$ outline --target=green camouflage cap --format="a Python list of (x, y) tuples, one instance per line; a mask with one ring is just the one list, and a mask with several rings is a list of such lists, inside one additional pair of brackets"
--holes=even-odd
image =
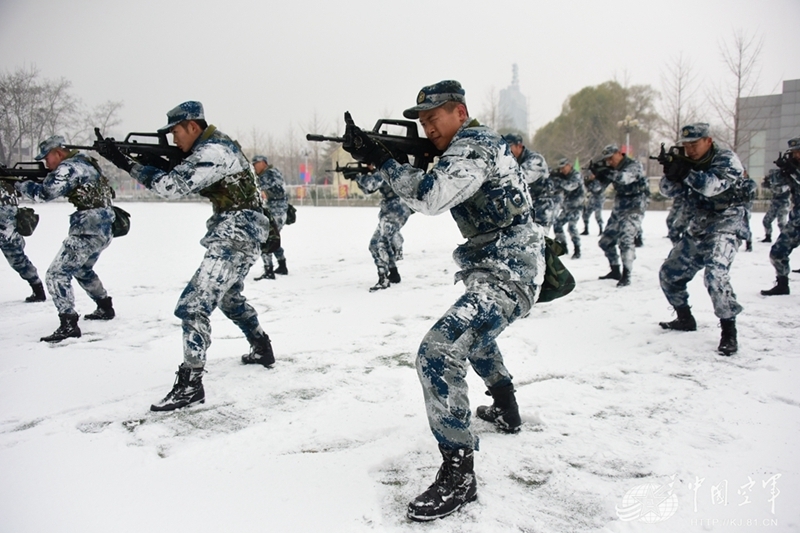
[(45, 158), (50, 151), (56, 148), (63, 147), (66, 143), (64, 137), (60, 135), (54, 135), (39, 143), (38, 147), (39, 153), (35, 156), (35, 160), (41, 160)]
[(430, 86), (423, 87), (418, 94), (417, 99), (417, 105), (404, 111), (403, 116), (409, 119), (418, 119), (419, 115), (419, 111), (429, 110), (439, 107), (449, 101), (453, 101), (466, 104), (465, 95), (465, 91), (459, 82), (454, 80), (444, 80)]
[(686, 125), (681, 128), (680, 137), (677, 142), (678, 145), (696, 141), (700, 139), (710, 137), (710, 129), (708, 123), (694, 123)]
[(159, 129), (158, 132), (167, 132), (172, 129), (175, 125), (187, 120), (205, 120), (203, 105), (197, 101), (187, 101), (179, 105), (167, 112), (168, 124)]
[(788, 151), (792, 151), (791, 152), (800, 150), (800, 137), (796, 137), (791, 139), (788, 141)]

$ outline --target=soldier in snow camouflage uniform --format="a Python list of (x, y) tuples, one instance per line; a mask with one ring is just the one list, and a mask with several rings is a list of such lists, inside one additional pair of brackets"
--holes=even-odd
[(167, 112), (168, 124), (158, 131), (170, 131), (176, 146), (189, 155), (168, 173), (152, 166), (144, 166), (123, 155), (113, 144), (105, 143), (100, 153), (145, 186), (165, 198), (173, 199), (196, 193), (210, 199), (215, 214), (206, 222), (207, 232), (200, 242), (207, 249), (200, 266), (181, 295), (174, 314), (182, 320), (184, 361), (179, 367), (174, 387), (165, 398), (150, 407), (155, 411), (168, 411), (203, 402), (205, 397), (202, 379), (207, 350), (211, 342), (210, 315), (217, 307), (242, 330), (251, 346), (251, 352), (242, 357), (243, 363), (270, 366), (275, 362), (270, 340), (259, 324), (257, 313), (247, 302), (242, 293), (245, 277), (260, 255), (261, 243), (266, 242), (269, 234), (269, 221), (262, 211), (254, 170), (236, 142), (205, 121), (202, 103), (189, 100)]
[[(621, 153), (616, 144), (606, 145), (601, 155), (602, 161), (589, 166), (596, 179), (613, 185), (615, 189), (615, 200), (611, 215), (598, 244), (605, 253), (610, 265), (610, 272), (599, 279), (618, 279), (617, 287), (630, 286), (632, 269), (635, 258), (635, 239), (640, 233), (648, 196), (648, 182), (643, 166), (637, 161)], [(623, 268), (620, 272), (620, 257)]]
[(25, 240), (17, 231), (18, 193), (13, 182), (2, 180), (0, 184), (0, 247), (10, 266), (19, 274), (21, 278), (29, 283), (32, 289), (33, 293), (24, 300), (27, 302), (45, 301), (46, 297), (43, 285), (36, 269), (24, 252)]
[[(266, 200), (266, 204), (276, 223), (278, 231), (281, 231), (285, 224), (287, 216), (288, 200), (284, 179), (281, 172), (276, 168), (268, 163), (268, 159), (262, 155), (257, 155), (252, 159), (262, 197)], [(274, 253), (278, 263), (278, 268), (273, 271), (272, 254), (262, 251), (261, 257), (264, 265), (264, 273), (254, 280), (269, 279), (275, 279), (275, 274), (288, 275), (284, 250), (281, 245)]]
[(560, 243), (566, 253), (568, 249), (566, 235), (564, 231), (564, 225), (568, 225), (568, 229), (574, 248), (573, 259), (581, 258), (580, 243), (580, 234), (578, 228), (578, 222), (585, 206), (585, 192), (582, 175), (573, 168), (573, 164), (567, 158), (562, 158), (552, 174), (552, 178), (558, 190), (560, 190), (564, 198), (561, 211), (554, 224), (555, 240)]
[(417, 98), (417, 105), (403, 112), (406, 118), (419, 119), (428, 138), (444, 153), (429, 172), (399, 162), (357, 128), (349, 125), (344, 146), (357, 159), (374, 165), (396, 193), (414, 210), (434, 216), (449, 210), (466, 241), (455, 250), (454, 259), (461, 269), (455, 278), (464, 282), (466, 291), (424, 337), (417, 354), (417, 370), (422, 386), (430, 426), (444, 460), (433, 485), (409, 504), (408, 517), (414, 520), (430, 520), (450, 514), (465, 503), (475, 499), (477, 490), (473, 467), (473, 451), (478, 445), (477, 436), (471, 430), (466, 372), (469, 364), (483, 380), (494, 400), (493, 406), (478, 407), (477, 416), (493, 423), (502, 431), (516, 432), (521, 424), (511, 376), (505, 366), (496, 341), (497, 336), (513, 321), (528, 314), (537, 297), (544, 275), (544, 240), (542, 228), (531, 219), (531, 201), (522, 173), (506, 142), (497, 134), (469, 117), (462, 87), (457, 81), (443, 81), (422, 89)]
[(789, 257), (792, 251), (800, 245), (800, 136), (788, 141), (788, 151), (775, 162), (785, 183), (789, 185), (792, 208), (787, 222), (770, 250), (770, 260), (776, 272), (777, 277), (775, 286), (771, 289), (761, 291), (761, 295), (786, 295), (790, 294), (788, 278), (790, 271)]
[(745, 204), (751, 199), (756, 184), (744, 176), (744, 169), (737, 155), (731, 151), (717, 147), (709, 134), (708, 123), (696, 123), (682, 127), (679, 143), (685, 149), (685, 157), (679, 157), (664, 165), (664, 175), (660, 182), (660, 190), (667, 198), (684, 194), (690, 222), (683, 236), (673, 247), (659, 272), (661, 287), (668, 301), (676, 310), (677, 318), (670, 322), (660, 322), (663, 329), (696, 331), (696, 322), (690, 311), (687, 285), (700, 269), (705, 269), (704, 281), (722, 328), (722, 336), (719, 348), (720, 354), (729, 355), (737, 351), (735, 317), (742, 311), (730, 283), (729, 271), (741, 242), (747, 236)]
[(605, 192), (609, 183), (593, 179), (585, 179), (584, 184), (587, 194), (585, 206), (583, 212), (584, 231), (580, 235), (589, 235), (589, 221), (593, 212), (599, 228), (599, 234), (602, 235), (604, 224), (602, 215), (602, 211), (605, 199)]
[(541, 154), (525, 147), (521, 136), (516, 134), (507, 134), (502, 137), (509, 144), (511, 151), (518, 163), (528, 186), (529, 192), (532, 199), (535, 217), (534, 221), (544, 228), (545, 234), (549, 233), (555, 219), (556, 209), (558, 200), (555, 186), (544, 158)]
[(369, 194), (379, 191), (382, 196), (379, 213), (379, 223), (370, 241), (369, 248), (378, 272), (378, 282), (370, 288), (370, 292), (388, 288), (393, 283), (400, 283), (401, 279), (396, 262), (403, 259), (403, 237), (400, 232), (413, 212), (392, 189), (390, 185), (384, 181), (381, 175), (376, 173), (359, 174), (353, 179), (364, 193)]
[(768, 210), (765, 214), (762, 221), (765, 232), (765, 237), (761, 242), (769, 243), (772, 242), (772, 223), (776, 220), (780, 232), (784, 231), (787, 223), (790, 207), (791, 187), (788, 181), (784, 177), (780, 169), (772, 169), (764, 180), (763, 186), (770, 189), (772, 197)]
[(35, 200), (48, 201), (65, 196), (77, 209), (70, 217), (69, 233), (62, 246), (46, 273), (46, 284), (59, 315), (60, 325), (53, 334), (42, 338), (46, 342), (59, 342), (67, 338), (81, 336), (72, 286), (73, 277), (98, 306), (93, 313), (85, 315), (84, 319), (105, 320), (113, 319), (115, 315), (111, 300), (98, 276), (93, 269), (102, 251), (108, 247), (112, 239), (112, 224), (115, 218), (112, 206), (113, 191), (107, 180), (101, 173), (97, 161), (77, 151), (64, 149), (65, 141), (61, 135), (55, 135), (40, 143), (37, 160), (44, 159), (46, 167), (51, 171), (40, 184), (29, 180), (15, 185), (23, 195)]

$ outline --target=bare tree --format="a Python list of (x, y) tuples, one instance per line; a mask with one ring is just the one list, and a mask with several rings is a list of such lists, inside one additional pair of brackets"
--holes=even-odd
[(499, 96), (494, 86), (492, 86), (486, 93), (484, 104), (484, 107), (481, 112), (481, 121), (487, 126), (497, 131), (497, 130), (510, 122), (509, 118), (502, 112), (500, 104)]
[(98, 128), (103, 135), (107, 137), (114, 137), (117, 133), (114, 129), (121, 124), (121, 120), (118, 113), (123, 106), (122, 101), (111, 101), (109, 100), (90, 109), (85, 109), (82, 105), (77, 114), (80, 115), (75, 122), (78, 126), (77, 130), (65, 135), (70, 143), (77, 144), (91, 144), (96, 138), (94, 132), (94, 128)]
[(694, 101), (698, 88), (695, 83), (696, 77), (692, 63), (681, 52), (669, 62), (661, 73), (661, 83), (660, 118), (658, 132), (675, 142), (680, 137), (680, 130), (683, 125), (696, 121), (698, 116), (697, 109)]
[(708, 99), (718, 116), (724, 128), (722, 140), (730, 144), (734, 151), (738, 150), (741, 145), (749, 140), (742, 133), (743, 124), (740, 109), (740, 99), (754, 95), (760, 74), (759, 60), (763, 45), (763, 37), (758, 38), (754, 35), (750, 36), (740, 29), (734, 32), (731, 41), (720, 45), (720, 51), (723, 61), (731, 76), (728, 82), (722, 86), (715, 86), (713, 92), (708, 95)]

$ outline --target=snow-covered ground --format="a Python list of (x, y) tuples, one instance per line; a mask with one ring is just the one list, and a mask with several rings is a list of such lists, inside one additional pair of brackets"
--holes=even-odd
[[(383, 292), (367, 292), (377, 278), (366, 245), (377, 221), (377, 208), (298, 208), (298, 222), (283, 232), (290, 275), (273, 281), (252, 281), (261, 264), (250, 273), (245, 292), (273, 341), (277, 362), (273, 369), (239, 364), (248, 347), (240, 332), (218, 312), (213, 316), (204, 406), (168, 414), (149, 414), (149, 405), (169, 392), (181, 357), (180, 322), (172, 315), (176, 300), (204, 254), (199, 242), (211, 207), (203, 203), (123, 203), (132, 214), (132, 233), (113, 242), (96, 267), (114, 302), (118, 318), (106, 323), (81, 322), (84, 337), (49, 346), (37, 340), (58, 326), (53, 303), (25, 304), (30, 288), (0, 260), (0, 532), (407, 532), (567, 532), (800, 531), (800, 348), (796, 340), (800, 317), (800, 276), (793, 274), (793, 296), (765, 298), (757, 292), (774, 284), (767, 244), (756, 242), (754, 253), (739, 252), (731, 273), (744, 312), (738, 319), (740, 352), (729, 359), (715, 354), (720, 330), (700, 275), (690, 285), (698, 332), (663, 332), (657, 324), (674, 316), (658, 286), (657, 271), (669, 249), (663, 212), (649, 212), (645, 219), (645, 247), (638, 250), (632, 286), (624, 289), (596, 278), (607, 271), (593, 223), (580, 260), (564, 260), (579, 282), (570, 296), (541, 306), (509, 328), (498, 340), (514, 378), (525, 425), (520, 435), (504, 435), (476, 419), (482, 446), (475, 456), (480, 498), (448, 518), (424, 525), (406, 521), (405, 505), (432, 482), (440, 461), (425, 416), (413, 360), (421, 337), (463, 290), (453, 282), (452, 250), (461, 239), (451, 218), (414, 215), (405, 228), (405, 259), (400, 265), (403, 282)], [(42, 222), (26, 246), (42, 276), (66, 232), (71, 205), (55, 203), (35, 206)], [(481, 381), (470, 373), (472, 407), (488, 402)], [(75, 283), (79, 313), (89, 313), (95, 306)], [(752, 220), (757, 240), (762, 237), (760, 212)]]

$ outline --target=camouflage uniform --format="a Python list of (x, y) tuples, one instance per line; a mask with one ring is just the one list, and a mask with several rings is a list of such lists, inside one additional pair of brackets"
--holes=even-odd
[(454, 278), (464, 282), (466, 291), (424, 337), (417, 355), (417, 370), (423, 389), (429, 424), (442, 449), (475, 449), (479, 440), (470, 428), (470, 411), (466, 374), (468, 362), (489, 388), (511, 385), (512, 377), (505, 366), (495, 338), (513, 321), (528, 314), (539, 292), (544, 273), (544, 240), (542, 228), (530, 219), (531, 200), (523, 177), (507, 143), (495, 132), (467, 119), (430, 173), (390, 159), (379, 169), (382, 176), (411, 208), (428, 215), (436, 215), (449, 210), (467, 241), (456, 249), (453, 256), (460, 270)]
[(555, 239), (566, 246), (567, 239), (564, 230), (564, 225), (568, 225), (568, 230), (574, 247), (578, 256), (580, 247), (580, 233), (578, 227), (578, 221), (581, 217), (585, 204), (585, 191), (583, 183), (583, 179), (578, 171), (573, 169), (565, 176), (559, 169), (553, 173), (553, 180), (557, 188), (563, 196), (562, 209), (554, 224)]
[[(794, 160), (790, 160), (790, 166), (781, 172), (785, 182), (789, 187), (792, 207), (786, 225), (782, 228), (778, 237), (770, 250), (770, 260), (778, 277), (788, 278), (791, 269), (789, 259), (791, 252), (800, 245), (800, 165)], [(790, 152), (800, 151), (800, 138), (790, 140)]]
[(635, 259), (635, 238), (640, 233), (648, 196), (648, 181), (642, 164), (632, 158), (625, 156), (616, 169), (609, 169), (604, 175), (603, 180), (614, 185), (615, 191), (614, 204), (611, 215), (599, 241), (599, 245), (604, 252), (612, 268), (620, 266), (620, 257), (623, 268), (630, 273)]
[(155, 167), (134, 164), (130, 174), (135, 179), (164, 198), (174, 199), (197, 193), (210, 199), (215, 213), (206, 223), (207, 233), (200, 242), (207, 250), (200, 266), (181, 295), (174, 314), (182, 320), (184, 360), (186, 366), (194, 369), (205, 367), (207, 350), (211, 342), (210, 314), (217, 307), (239, 327), (252, 345), (254, 339), (266, 337), (258, 322), (257, 312), (247, 302), (242, 293), (245, 277), (259, 256), (261, 243), (266, 242), (269, 234), (269, 221), (262, 211), (253, 168), (236, 143), (210, 124), (191, 148), (191, 153), (181, 163), (167, 173)]
[(705, 269), (704, 281), (713, 304), (715, 315), (721, 319), (732, 319), (742, 311), (730, 283), (729, 271), (741, 241), (747, 238), (745, 202), (736, 198), (736, 191), (745, 181), (743, 167), (737, 155), (731, 151), (712, 145), (709, 155), (701, 162), (697, 163), (682, 182), (675, 183), (662, 176), (660, 183), (661, 193), (668, 197), (684, 196), (690, 222), (682, 238), (675, 244), (660, 270), (659, 274), (661, 287), (669, 303), (676, 308), (688, 306), (689, 295), (686, 286), (700, 269)]
[(18, 233), (16, 218), (18, 210), (18, 194), (13, 183), (6, 181), (0, 181), (0, 247), (10, 266), (26, 281), (31, 285), (42, 284), (35, 267), (24, 253), (25, 239)]
[(596, 179), (585, 180), (584, 184), (587, 194), (585, 206), (583, 212), (584, 231), (583, 234), (588, 235), (590, 217), (594, 213), (596, 221), (598, 225), (600, 234), (602, 234), (604, 223), (602, 213), (605, 197), (605, 192), (609, 182), (602, 182)]
[(517, 160), (526, 182), (532, 199), (535, 217), (534, 221), (546, 229), (544, 233), (548, 233), (555, 219), (555, 209), (557, 204), (556, 189), (552, 179), (546, 162), (543, 156), (537, 152), (531, 150), (526, 147)]
[(791, 186), (778, 169), (772, 169), (765, 180), (772, 194), (772, 199), (769, 207), (762, 221), (766, 237), (764, 242), (770, 242), (772, 234), (772, 222), (777, 219), (779, 232), (783, 232), (786, 226), (790, 209)]
[[(275, 220), (279, 232), (282, 230), (286, 222), (288, 205), (288, 198), (284, 179), (281, 172), (270, 164), (262, 173), (257, 176), (258, 186), (261, 191), (267, 196), (266, 205)], [(262, 252), (261, 256), (266, 270), (271, 271), (273, 267), (272, 260), (272, 253)], [(282, 245), (274, 253), (276, 260), (285, 262), (285, 254)]]
[(17, 183), (16, 187), (22, 194), (35, 200), (48, 201), (65, 196), (77, 209), (70, 217), (69, 233), (46, 273), (46, 286), (60, 315), (76, 315), (74, 295), (71, 282), (74, 277), (78, 283), (95, 302), (106, 299), (108, 295), (102, 283), (93, 269), (102, 251), (108, 247), (112, 239), (112, 224), (115, 218), (112, 206), (113, 191), (107, 180), (101, 173), (95, 160), (73, 149), (56, 169), (49, 173), (41, 184), (31, 181)]
[(364, 193), (369, 194), (379, 191), (382, 196), (379, 213), (379, 223), (370, 241), (369, 249), (379, 274), (388, 275), (390, 269), (396, 268), (396, 262), (403, 259), (403, 237), (400, 231), (406, 223), (413, 212), (399, 197), (377, 172), (358, 176), (355, 181)]
[(673, 198), (673, 202), (665, 222), (668, 229), (668, 237), (673, 244), (677, 243), (682, 237), (690, 221), (690, 209), (687, 204), (684, 194), (679, 194)]

